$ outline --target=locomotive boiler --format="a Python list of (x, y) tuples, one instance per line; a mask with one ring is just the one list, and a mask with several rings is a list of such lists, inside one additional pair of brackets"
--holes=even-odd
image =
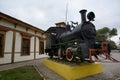
[(89, 12), (87, 15), (87, 20), (86, 18), (86, 14), (87, 10), (84, 9), (80, 11), (81, 17), (81, 23), (73, 28), (70, 27), (72, 26), (68, 24), (64, 27), (50, 27), (46, 32), (47, 37), (46, 40), (46, 47), (45, 52), (51, 57), (49, 58), (53, 58), (54, 54), (56, 57), (57, 55), (59, 59), (67, 59), (68, 61), (72, 61), (73, 59), (78, 58), (82, 61), (84, 61), (87, 57), (88, 59), (88, 55), (89, 49), (90, 48), (94, 47), (96, 34), (96, 30), (94, 24), (90, 21), (94, 21), (95, 15), (93, 12)]

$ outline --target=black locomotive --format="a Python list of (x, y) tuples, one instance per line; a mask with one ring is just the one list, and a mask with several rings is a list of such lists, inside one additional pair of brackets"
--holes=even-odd
[(88, 18), (86, 21), (86, 14), (87, 10), (82, 10), (80, 11), (81, 17), (81, 23), (75, 27), (74, 26), (71, 30), (71, 26), (68, 24), (67, 23), (66, 27), (50, 27), (46, 32), (47, 36), (46, 41), (46, 47), (45, 52), (48, 53), (51, 58), (53, 58), (54, 55), (61, 59), (65, 59), (64, 58), (68, 60), (68, 61), (72, 61), (74, 58), (78, 58), (82, 61), (89, 57), (88, 52), (89, 54), (89, 48), (93, 48), (95, 43), (96, 31), (95, 27), (93, 23), (90, 22), (93, 21), (94, 21), (95, 15), (93, 12), (89, 12), (87, 15), (87, 19)]

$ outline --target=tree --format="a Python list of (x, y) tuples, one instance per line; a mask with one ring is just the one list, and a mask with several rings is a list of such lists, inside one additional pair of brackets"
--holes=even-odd
[(109, 36), (110, 38), (117, 35), (117, 30), (118, 29), (114, 28), (109, 32)]
[(111, 36), (112, 37), (117, 35), (117, 29), (116, 28), (110, 29), (107, 27), (103, 27), (105, 28), (99, 29), (98, 28), (97, 33), (96, 40), (107, 41), (107, 40), (111, 40)]
[(111, 40), (111, 36), (112, 37), (117, 35), (117, 29), (116, 28), (110, 29), (107, 27), (103, 27), (105, 28), (99, 29), (98, 28), (97, 33), (96, 40), (99, 41), (106, 41), (110, 44), (112, 49), (114, 48), (115, 50), (116, 46), (115, 42)]
[(111, 48), (112, 49), (116, 49), (117, 47), (114, 41), (111, 40), (107, 42), (110, 44)]

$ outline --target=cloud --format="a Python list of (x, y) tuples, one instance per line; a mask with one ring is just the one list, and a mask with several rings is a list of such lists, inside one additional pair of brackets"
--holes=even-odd
[[(58, 22), (65, 21), (66, 5), (68, 2), (68, 16), (67, 20), (70, 21), (78, 21), (79, 23), (81, 22), (81, 18), (79, 12), (79, 10), (83, 9), (87, 9), (89, 13), (90, 10), (91, 11), (95, 12), (96, 16), (95, 21), (96, 29), (99, 29), (106, 26), (111, 28), (115, 27), (119, 30), (120, 29), (119, 25), (120, 27), (120, 15), (119, 17), (120, 12), (119, 7), (120, 7), (119, 2), (120, 4), (120, 0), (114, 0), (116, 1), (110, 0), (76, 0), (11, 0), (1, 0), (0, 3), (0, 11), (5, 13), (16, 18), (28, 23), (39, 28), (44, 29), (42, 30), (47, 30), (50, 26), (54, 26), (54, 23)], [(117, 32), (119, 32), (120, 34), (120, 31)]]

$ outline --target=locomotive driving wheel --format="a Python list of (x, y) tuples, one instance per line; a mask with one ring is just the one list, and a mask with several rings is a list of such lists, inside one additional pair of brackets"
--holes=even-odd
[(68, 61), (72, 61), (74, 57), (70, 49), (68, 47), (66, 50), (66, 58)]
[(61, 59), (62, 59), (62, 52), (60, 47), (58, 50), (58, 58)]

